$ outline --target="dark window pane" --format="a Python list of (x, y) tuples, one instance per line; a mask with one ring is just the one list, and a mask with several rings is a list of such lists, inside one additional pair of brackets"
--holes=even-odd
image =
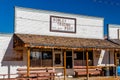
[(42, 58), (45, 59), (52, 59), (52, 52), (50, 51), (46, 51), (44, 52), (43, 50), (42, 54)]
[(81, 51), (77, 51), (73, 53), (77, 56), (76, 57), (75, 59), (80, 60), (85, 60), (86, 58), (85, 59), (85, 54)]
[(31, 50), (30, 57), (30, 66), (34, 67), (38, 67), (41, 66), (41, 59), (42, 55), (40, 51), (39, 53), (39, 50)]
[(66, 51), (66, 56), (72, 56), (72, 51)]
[(60, 64), (61, 62), (61, 58), (60, 54), (55, 54), (55, 64)]

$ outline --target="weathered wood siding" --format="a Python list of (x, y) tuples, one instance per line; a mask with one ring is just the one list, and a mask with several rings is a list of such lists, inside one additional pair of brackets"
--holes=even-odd
[[(45, 35), (60, 36), (75, 37), (84, 38), (88, 38), (103, 39), (103, 27), (104, 21), (103, 23), (104, 19), (102, 18), (93, 17), (87, 16), (78, 15), (62, 13), (49, 11), (38, 10), (25, 8), (16, 7), (15, 10), (15, 33), (32, 34)], [(54, 16), (67, 17), (72, 18), (76, 18), (76, 33), (71, 33), (55, 32), (51, 32), (50, 29), (50, 17), (51, 15)]]
[(108, 33), (109, 39), (118, 39), (118, 29), (120, 29), (120, 25), (116, 25), (110, 24), (108, 26)]

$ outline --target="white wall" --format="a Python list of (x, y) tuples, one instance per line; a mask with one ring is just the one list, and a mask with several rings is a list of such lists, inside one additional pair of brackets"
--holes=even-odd
[[(61, 36), (73, 37), (86, 38), (90, 38), (103, 39), (103, 27), (104, 21), (103, 23), (104, 19), (102, 18), (93, 17), (87, 16), (77, 15), (62, 13), (50, 11), (37, 10), (33, 9), (25, 8), (15, 7), (15, 33), (30, 34), (46, 35)], [(67, 17), (72, 18), (76, 18), (77, 26), (76, 25), (77, 30), (76, 28), (76, 33), (71, 33), (55, 32), (50, 32), (50, 15), (54, 16)]]
[[(24, 50), (24, 55), (23, 60), (19, 61), (11, 60), (6, 60), (7, 57), (7, 59), (10, 58), (14, 58), (16, 54), (14, 50), (13, 49), (13, 34), (0, 34), (0, 74), (16, 74), (17, 72), (17, 70), (18, 66), (20, 68), (21, 67), (25, 67), (26, 65), (25, 56), (26, 58), (25, 52)], [(10, 77), (14, 77), (18, 75), (13, 75), (11, 76), (9, 75), (4, 77), (7, 77), (5, 78)], [(0, 76), (0, 78), (3, 78), (3, 76)]]
[(118, 39), (118, 29), (120, 29), (120, 25), (109, 24), (108, 27), (108, 34), (110, 39)]

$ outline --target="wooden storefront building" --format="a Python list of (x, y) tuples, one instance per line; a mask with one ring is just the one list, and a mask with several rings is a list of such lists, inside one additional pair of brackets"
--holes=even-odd
[[(86, 66), (88, 69), (92, 67), (94, 68), (111, 67), (115, 67), (116, 60), (113, 60), (111, 58), (115, 59), (115, 55), (118, 51), (120, 47), (117, 45), (107, 40), (93, 39), (73, 38), (67, 37), (49, 36), (33, 35), (29, 34), (14, 34), (14, 49), (19, 50), (26, 49), (27, 57), (26, 56), (27, 60), (28, 64), (27, 63), (27, 68), (34, 67), (48, 67), (59, 68), (63, 68), (65, 71), (65, 75), (74, 75), (74, 66)], [(106, 54), (109, 54), (104, 58), (108, 59), (105, 61), (100, 61), (99, 57), (102, 57), (101, 52), (106, 52)], [(101, 64), (104, 62), (106, 62), (106, 64)], [(97, 61), (99, 62), (97, 65)], [(110, 55), (112, 54), (113, 56)], [(111, 62), (113, 61), (113, 63)], [(60, 72), (59, 70), (58, 72)]]
[[(108, 24), (108, 36), (109, 40), (115, 44), (120, 45), (120, 25), (114, 24)], [(118, 51), (117, 54), (117, 61), (116, 59), (117, 63), (117, 66), (120, 66), (120, 51)]]
[[(62, 72), (64, 76), (75, 75), (74, 71), (75, 67), (84, 67), (87, 77), (89, 74), (89, 68), (96, 68), (96, 69), (104, 67), (116, 67), (116, 53), (119, 51), (120, 47), (119, 45), (114, 43), (107, 39), (104, 39), (104, 20), (103, 18), (87, 16), (63, 13), (51, 11), (38, 10), (32, 9), (27, 8), (15, 7), (15, 14), (14, 33), (12, 34), (0, 34), (0, 50), (1, 54), (0, 59), (0, 74), (12, 74), (16, 74), (18, 68), (27, 68), (27, 76), (31, 75), (30, 74), (30, 68), (39, 68), (43, 67), (47, 68), (51, 67), (54, 68), (55, 72)], [(15, 77), (17, 76), (13, 76), (11, 77)], [(115, 72), (114, 75), (116, 74)], [(10, 77), (9, 75), (7, 76)]]

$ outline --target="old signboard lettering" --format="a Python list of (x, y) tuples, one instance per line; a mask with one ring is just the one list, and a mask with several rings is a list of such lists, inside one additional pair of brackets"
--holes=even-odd
[(75, 33), (76, 33), (76, 19), (74, 18), (62, 17), (54, 16), (50, 16), (50, 31), (61, 32)]

